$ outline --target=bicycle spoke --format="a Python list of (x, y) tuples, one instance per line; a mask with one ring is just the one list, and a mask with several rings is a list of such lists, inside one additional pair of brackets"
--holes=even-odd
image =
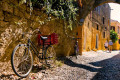
[(45, 55), (46, 64), (51, 66), (52, 64), (53, 66), (56, 58), (56, 54), (53, 47), (49, 47), (46, 52)]
[(32, 59), (32, 55), (30, 51), (29, 52), (27, 46), (18, 46), (15, 51), (14, 50), (12, 57), (13, 55), (13, 62), (12, 66), (13, 64), (13, 69), (16, 74), (21, 77), (23, 77), (27, 75), (28, 73), (28, 71), (29, 73), (32, 67), (33, 62)]

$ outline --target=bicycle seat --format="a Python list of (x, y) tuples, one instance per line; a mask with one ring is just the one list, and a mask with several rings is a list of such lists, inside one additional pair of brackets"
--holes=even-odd
[(49, 38), (48, 37), (42, 36), (40, 37), (45, 40)]

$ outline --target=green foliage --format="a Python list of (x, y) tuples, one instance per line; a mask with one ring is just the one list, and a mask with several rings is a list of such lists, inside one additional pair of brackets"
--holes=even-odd
[(118, 35), (114, 30), (110, 30), (110, 38), (114, 44), (118, 39)]
[(62, 66), (64, 62), (60, 61), (57, 61), (56, 59), (55, 64), (56, 66), (61, 67)]
[[(43, 10), (45, 10), (46, 14), (47, 12), (48, 17), (51, 15), (56, 16), (58, 18), (63, 19), (68, 22), (68, 27), (72, 30), (73, 25), (76, 24), (77, 20), (76, 17), (78, 14), (78, 7), (79, 9), (78, 5), (77, 0), (29, 0), (32, 2), (32, 6), (37, 7)], [(25, 0), (21, 0), (23, 2), (27, 2)]]

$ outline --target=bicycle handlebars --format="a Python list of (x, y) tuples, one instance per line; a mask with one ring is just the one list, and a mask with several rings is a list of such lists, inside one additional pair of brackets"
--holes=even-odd
[[(22, 39), (24, 36), (24, 34), (28, 34), (31, 35), (35, 32), (37, 31), (41, 34), (40, 30), (39, 29), (35, 29), (32, 33), (24, 32), (22, 34)], [(29, 38), (30, 38), (30, 37), (29, 36)]]
[(35, 29), (32, 33), (35, 33), (33, 32), (38, 31), (40, 33), (41, 33), (39, 29)]

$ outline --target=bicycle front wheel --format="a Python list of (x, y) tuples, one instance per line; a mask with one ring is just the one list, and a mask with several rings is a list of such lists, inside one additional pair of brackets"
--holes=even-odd
[(44, 58), (45, 56), (45, 61), (47, 66), (51, 66), (54, 65), (56, 58), (56, 53), (53, 46), (48, 47), (45, 51)]
[(29, 74), (32, 69), (33, 63), (33, 59), (32, 54), (30, 50), (26, 44), (20, 44), (15, 47), (11, 56), (11, 62), (12, 68), (16, 75), (20, 77), (25, 77)]

